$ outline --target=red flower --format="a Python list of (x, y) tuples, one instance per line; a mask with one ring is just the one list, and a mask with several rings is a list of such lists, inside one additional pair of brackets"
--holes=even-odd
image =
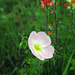
[(53, 7), (54, 3), (55, 2), (50, 2), (50, 6), (51, 4)]
[(40, 5), (42, 9), (45, 9), (45, 5), (50, 6), (50, 5), (54, 5), (54, 2), (52, 2), (49, 0), (42, 0), (41, 5)]
[(50, 3), (47, 3), (47, 6), (50, 6)]
[(65, 6), (63, 7), (70, 5), (67, 3), (63, 5)]
[(52, 23), (50, 23), (50, 27), (53, 27)]
[(75, 0), (71, 0), (73, 1), (74, 4), (75, 2)]
[(75, 3), (75, 0), (72, 2)]
[(75, 1), (72, 2), (75, 3)]
[(54, 31), (51, 31), (51, 35), (53, 32)]
[(51, 31), (48, 31), (48, 35), (50, 35), (54, 32), (53, 31), (49, 32)]
[(40, 5), (42, 9), (45, 9), (45, 5)]
[(50, 31), (48, 31), (48, 35), (50, 35)]
[(45, 5), (48, 3), (50, 3), (50, 0), (42, 0)]
[(41, 6), (42, 9), (45, 9), (45, 6), (42, 0), (40, 7)]

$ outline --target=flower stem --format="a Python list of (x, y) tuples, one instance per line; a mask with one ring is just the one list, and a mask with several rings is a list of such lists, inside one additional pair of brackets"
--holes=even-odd
[(56, 0), (55, 2), (55, 19), (56, 31), (56, 49), (57, 47), (57, 20), (56, 9)]
[(46, 16), (46, 30), (48, 33), (48, 11), (47, 9)]
[[(75, 26), (74, 19), (74, 9), (72, 9), (71, 12), (71, 20), (72, 28), (72, 32), (73, 42), (75, 40), (74, 31), (74, 24)], [(74, 42), (73, 43), (74, 44), (75, 43), (75, 42)], [(73, 7), (72, 6), (72, 8), (73, 8)]]
[[(74, 25), (73, 18), (73, 8), (71, 11), (71, 21), (72, 27)], [(72, 28), (72, 32), (73, 38), (74, 40), (74, 33)]]

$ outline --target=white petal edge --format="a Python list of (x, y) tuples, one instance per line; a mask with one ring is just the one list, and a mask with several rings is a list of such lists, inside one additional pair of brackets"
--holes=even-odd
[(44, 32), (41, 31), (40, 33), (39, 31), (37, 35), (39, 43), (41, 41), (42, 42), (42, 46), (45, 47), (49, 46), (51, 44), (51, 40), (49, 36)]
[(31, 49), (31, 45), (32, 47), (34, 43), (37, 39), (37, 33), (34, 31), (32, 31), (29, 36), (28, 41), (29, 48)]
[(52, 47), (51, 45), (47, 47), (42, 49), (42, 52), (38, 53), (44, 58), (47, 59), (48, 58), (52, 58), (54, 53), (54, 49), (55, 50), (53, 46)]

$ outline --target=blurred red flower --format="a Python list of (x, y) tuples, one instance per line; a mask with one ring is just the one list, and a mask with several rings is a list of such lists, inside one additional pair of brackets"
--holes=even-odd
[(53, 31), (49, 32), (51, 31), (48, 31), (48, 35), (50, 35), (54, 32)]
[(50, 2), (50, 6), (51, 4), (53, 7), (54, 3), (55, 2)]
[(75, 0), (71, 0), (73, 1), (74, 4), (75, 2)]
[(45, 6), (42, 0), (40, 7), (41, 6), (42, 9), (45, 9)]
[(54, 31), (51, 31), (51, 35), (53, 32)]
[(50, 23), (50, 27), (53, 27), (52, 23)]
[(50, 35), (50, 31), (48, 31), (48, 35)]
[(47, 3), (47, 6), (50, 6), (50, 3)]
[(42, 9), (45, 9), (45, 5), (50, 6), (50, 5), (53, 6), (54, 4), (55, 3), (49, 0), (42, 0), (41, 3), (41, 5), (40, 5)]
[(63, 7), (70, 5), (67, 3), (63, 5), (65, 6)]
[(42, 0), (45, 5), (48, 3), (50, 3), (50, 0)]

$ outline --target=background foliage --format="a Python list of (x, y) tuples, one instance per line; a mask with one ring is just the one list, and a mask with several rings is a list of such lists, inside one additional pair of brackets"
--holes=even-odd
[[(61, 6), (57, 6), (56, 15), (57, 13), (58, 24), (57, 45), (57, 49), (55, 50), (54, 57), (51, 59), (47, 59), (49, 60), (42, 61), (38, 59), (34, 56), (33, 55), (30, 50), (28, 46), (28, 40), (29, 34), (33, 31), (37, 31), (35, 32), (41, 31), (45, 31), (46, 33), (46, 15), (45, 10), (41, 9), (40, 4), (41, 0), (26, 0), (25, 4), (20, 8), (19, 8), (20, 6), (24, 1), (25, 0), (0, 0), (0, 75), (74, 75), (75, 73), (75, 53), (74, 55), (75, 47), (75, 35), (74, 37), (75, 31), (75, 10), (73, 11), (74, 15), (73, 14), (74, 25), (72, 25), (71, 20), (71, 9), (67, 9), (67, 7), (64, 7), (64, 5), (66, 2), (67, 1), (63, 0)], [(50, 9), (48, 16), (48, 23), (49, 25), (51, 21), (52, 22), (54, 27), (52, 35), (50, 35), (52, 41), (52, 45), (56, 48), (55, 46), (56, 44), (55, 37), (56, 39), (55, 20), (55, 16), (54, 14), (50, 14)], [(60, 0), (57, 0), (57, 4), (60, 3)], [(18, 7), (19, 9), (17, 9)], [(50, 30), (49, 28), (48, 30)]]

